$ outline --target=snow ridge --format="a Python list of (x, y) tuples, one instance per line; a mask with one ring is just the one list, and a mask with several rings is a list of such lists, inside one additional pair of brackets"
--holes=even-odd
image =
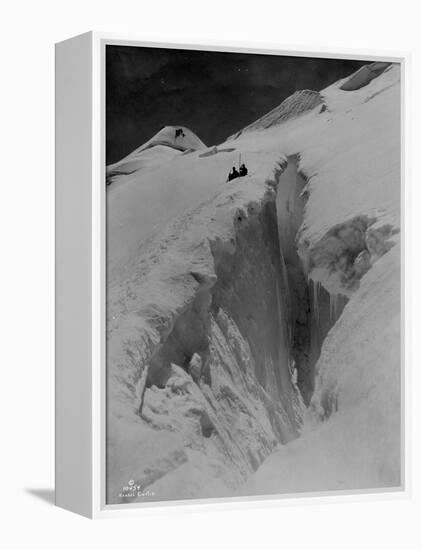
[(321, 105), (325, 108), (323, 99), (320, 93), (310, 90), (301, 90), (296, 92), (283, 101), (280, 105), (276, 107), (268, 113), (243, 129), (229, 139), (237, 138), (245, 132), (261, 129), (266, 129), (278, 125), (295, 118), (307, 112), (312, 110)]
[[(133, 173), (142, 168), (159, 164), (166, 160), (170, 160), (179, 154), (199, 150), (206, 149), (206, 146), (192, 131), (185, 127), (165, 126), (154, 136), (123, 159), (107, 167), (106, 171), (107, 183), (110, 184), (115, 176)], [(153, 152), (147, 151), (153, 148)]]

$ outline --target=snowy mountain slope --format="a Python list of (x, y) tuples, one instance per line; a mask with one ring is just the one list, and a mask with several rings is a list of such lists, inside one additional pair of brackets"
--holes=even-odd
[[(130, 270), (133, 254), (139, 247), (144, 248), (150, 238), (163, 230), (170, 222), (206, 200), (216, 195), (225, 188), (227, 174), (233, 165), (238, 163), (239, 150), (232, 146), (228, 152), (223, 148), (216, 154), (206, 155), (206, 153), (194, 152), (184, 155), (178, 155), (169, 162), (143, 168), (131, 174), (119, 176), (107, 190), (108, 268), (111, 274), (116, 269)], [(243, 159), (255, 166), (261, 164), (272, 171), (280, 151), (249, 151)]]
[(138, 150), (133, 152), (125, 158), (118, 162), (107, 167), (107, 184), (109, 184), (116, 181), (116, 176), (127, 175), (135, 173), (135, 172), (156, 166), (159, 166), (169, 160), (171, 160), (183, 153), (179, 150), (168, 146), (160, 144), (150, 148)]
[(344, 81), (340, 88), (342, 90), (351, 91), (359, 89), (364, 86), (365, 86), (380, 75), (384, 70), (390, 66), (390, 62), (375, 62), (370, 64), (365, 65), (358, 70), (350, 77)]
[(301, 90), (296, 92), (285, 100), (278, 106), (265, 115), (243, 129), (231, 137), (236, 138), (245, 133), (258, 129), (264, 129), (281, 124), (291, 119), (295, 119), (299, 116), (316, 108), (325, 109), (321, 93), (310, 90)]
[[(318, 106), (268, 127), (263, 123), (215, 148), (166, 156), (163, 162), (141, 163), (131, 174), (115, 175), (107, 190), (108, 267), (107, 310), (107, 442), (108, 502), (120, 502), (306, 490), (316, 486), (319, 474), (329, 488), (373, 487), (399, 484), (399, 354), (385, 354), (387, 337), (399, 351), (399, 247), (399, 67), (393, 66), (365, 86), (352, 92), (339, 89), (342, 81), (321, 92), (324, 110)], [(249, 169), (249, 176), (225, 183), (230, 166), (238, 163), (239, 153)], [(143, 489), (135, 495), (122, 489), (132, 479)], [(354, 460), (344, 461), (342, 457), (359, 448)], [(153, 152), (163, 144), (157, 143), (147, 151)], [(383, 396), (390, 396), (387, 412)], [(312, 452), (316, 462), (312, 480)], [(391, 459), (378, 461), (383, 452)], [(381, 437), (373, 437), (375, 424)], [(310, 407), (305, 414), (303, 399)]]
[[(216, 481), (234, 489), (246, 478), (280, 441), (286, 442), (297, 435), (301, 415), (299, 398), (290, 380), (287, 339), (285, 321), (282, 317), (281, 297), (286, 294), (279, 259), (274, 191), (267, 188), (264, 179), (251, 177), (230, 186), (224, 185), (218, 194), (167, 227), (145, 253), (128, 278), (109, 288), (108, 355), (110, 380), (108, 398), (113, 413), (109, 419), (110, 430), (122, 438), (110, 454), (119, 472), (117, 488), (127, 483), (127, 474), (143, 484), (149, 480), (143, 470), (167, 471), (157, 463), (156, 444), (150, 457), (150, 438), (157, 435), (160, 455), (176, 477), (183, 475), (189, 479), (181, 493), (170, 494), (171, 482), (167, 478), (158, 496), (168, 498), (214, 494)], [(140, 472), (134, 466), (132, 452), (125, 442), (129, 423), (137, 426), (137, 452), (142, 458)], [(195, 353), (201, 356), (204, 376), (198, 387), (184, 370)], [(149, 384), (142, 404), (141, 374), (145, 364), (149, 369)], [(171, 442), (177, 441), (176, 454), (183, 457), (183, 470), (174, 467)], [(209, 424), (209, 437), (203, 433), (202, 418)], [(255, 287), (254, 296), (248, 294), (250, 286)], [(135, 414), (142, 405), (142, 416)], [(268, 218), (262, 224), (263, 211)], [(277, 368), (281, 360), (285, 368)], [(225, 281), (233, 276), (234, 282)], [(175, 433), (168, 426), (176, 427)]]
[(123, 174), (131, 174), (142, 168), (158, 164), (176, 157), (180, 152), (184, 152), (200, 150), (206, 148), (205, 144), (192, 132), (188, 128), (182, 127), (166, 126), (148, 141), (121, 160), (111, 165), (107, 166), (107, 182), (110, 183), (115, 176)]

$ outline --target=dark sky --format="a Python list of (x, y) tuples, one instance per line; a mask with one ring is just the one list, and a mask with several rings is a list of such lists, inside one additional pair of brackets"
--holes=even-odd
[(145, 142), (165, 125), (183, 125), (195, 132), (207, 145), (214, 145), (255, 120), (279, 104), (296, 90), (305, 89), (319, 90), (354, 71), (367, 62), (345, 60), (199, 51), (120, 46), (106, 46), (106, 144), (107, 164), (117, 161)]

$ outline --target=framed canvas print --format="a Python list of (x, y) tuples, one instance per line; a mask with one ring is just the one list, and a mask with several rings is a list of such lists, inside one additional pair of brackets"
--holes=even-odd
[(151, 506), (240, 502), (281, 497), (395, 492), (405, 490), (404, 430), (403, 291), (404, 103), (405, 57), (250, 48), (230, 45), (157, 44), (88, 33), (56, 45), (56, 504), (93, 518)]

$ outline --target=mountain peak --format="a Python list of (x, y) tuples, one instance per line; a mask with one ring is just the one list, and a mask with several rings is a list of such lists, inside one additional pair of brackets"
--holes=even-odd
[(196, 134), (184, 126), (164, 126), (151, 139), (137, 150), (143, 150), (158, 145), (163, 145), (177, 149), (181, 151), (205, 149), (206, 145), (202, 142)]
[(183, 126), (164, 126), (150, 139), (121, 160), (107, 167), (107, 183), (111, 183), (113, 176), (121, 174), (129, 174), (147, 165), (159, 163), (164, 159), (170, 158), (182, 152), (206, 149), (206, 146), (195, 133)]

